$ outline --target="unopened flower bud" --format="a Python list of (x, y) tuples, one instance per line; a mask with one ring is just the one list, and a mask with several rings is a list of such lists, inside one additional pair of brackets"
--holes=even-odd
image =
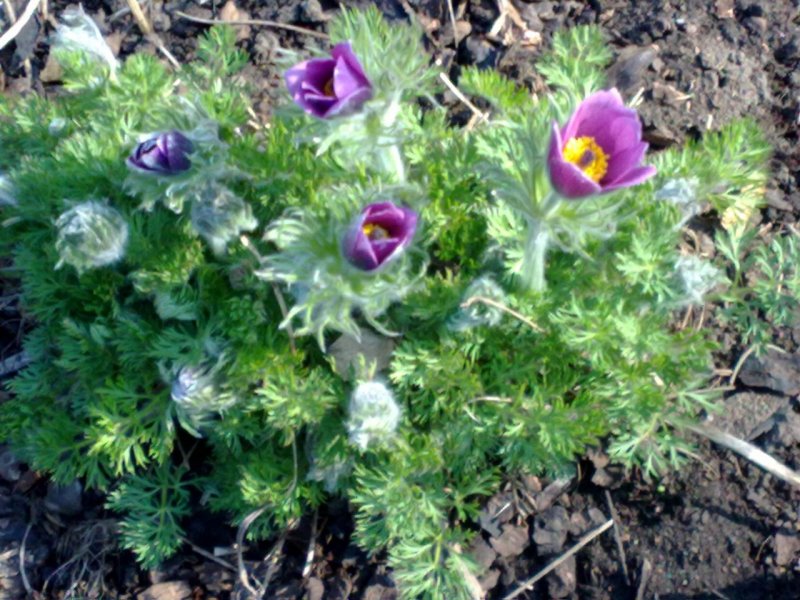
[(151, 175), (173, 176), (184, 172), (191, 168), (191, 163), (189, 156), (194, 149), (192, 142), (177, 129), (163, 133), (154, 134), (138, 144), (126, 161), (129, 168), (139, 172)]
[(678, 178), (667, 181), (655, 194), (655, 198), (659, 200), (664, 200), (673, 204), (680, 210), (682, 217), (677, 227), (681, 227), (687, 222), (696, 215), (700, 213), (701, 207), (697, 200), (698, 180), (695, 178)]
[(392, 393), (383, 383), (372, 381), (359, 384), (353, 392), (348, 409), (349, 414), (347, 424), (350, 442), (364, 450), (373, 443), (379, 444), (387, 442), (393, 437), (399, 423), (401, 411)]
[(682, 255), (676, 260), (675, 267), (682, 284), (688, 303), (700, 305), (704, 303), (704, 297), (721, 279), (721, 271), (709, 261), (693, 255)]
[(61, 23), (57, 25), (53, 45), (55, 49), (62, 48), (66, 50), (83, 52), (96, 59), (107, 64), (112, 72), (116, 71), (118, 64), (112, 51), (95, 23), (84, 11), (81, 5), (76, 8), (69, 8), (62, 13)]
[(58, 117), (51, 120), (48, 126), (48, 133), (53, 137), (59, 137), (63, 135), (67, 129), (68, 123), (67, 119), (62, 117)]
[(0, 175), (0, 205), (15, 206), (18, 204), (15, 194), (13, 185), (8, 177), (4, 175)]
[(55, 268), (59, 268), (65, 263), (74, 267), (80, 273), (93, 268), (109, 265), (118, 261), (123, 257), (128, 239), (128, 226), (121, 214), (116, 210), (106, 204), (96, 201), (87, 201), (72, 208), (61, 215), (55, 223), (58, 230), (56, 246), (60, 259)]
[(259, 224), (252, 213), (251, 207), (241, 198), (225, 187), (215, 184), (210, 184), (196, 196), (191, 209), (191, 223), (195, 231), (208, 242), (216, 254), (222, 254), (229, 243), (235, 239), (244, 231), (251, 231)]

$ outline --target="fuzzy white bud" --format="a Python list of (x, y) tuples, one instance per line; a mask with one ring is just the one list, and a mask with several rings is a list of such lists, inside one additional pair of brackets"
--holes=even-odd
[(391, 391), (382, 383), (374, 381), (360, 383), (353, 392), (349, 405), (347, 427), (350, 442), (364, 450), (373, 443), (381, 444), (389, 441), (394, 435), (400, 421), (401, 411)]
[(678, 178), (667, 181), (655, 194), (655, 198), (659, 200), (665, 200), (675, 205), (680, 210), (682, 217), (678, 227), (682, 227), (687, 222), (701, 211), (701, 207), (697, 199), (697, 192), (699, 184), (697, 178)]
[(721, 279), (721, 271), (709, 261), (693, 255), (682, 255), (676, 260), (675, 267), (688, 303), (700, 305), (704, 303), (704, 297)]
[(7, 176), (3, 175), (0, 175), (0, 206), (6, 205), (9, 206), (16, 206), (18, 203), (15, 194), (13, 185)]
[(259, 224), (254, 217), (250, 206), (242, 199), (223, 186), (211, 183), (199, 192), (194, 200), (191, 210), (191, 223), (195, 232), (205, 239), (216, 254), (222, 254), (230, 242), (234, 240), (244, 231), (251, 231)]
[(60, 268), (65, 263), (71, 265), (80, 273), (93, 268), (109, 265), (123, 258), (128, 239), (128, 225), (118, 211), (104, 203), (96, 201), (87, 201), (72, 208), (61, 215), (55, 223), (58, 230), (56, 246), (60, 259), (55, 268)]
[(188, 365), (180, 368), (172, 383), (171, 392), (171, 399), (176, 404), (178, 419), (185, 429), (197, 437), (201, 437), (200, 430), (207, 425), (212, 417), (233, 405), (237, 399), (235, 395), (221, 388), (218, 382), (217, 372), (223, 363), (219, 363), (212, 367), (193, 365)]
[(89, 55), (93, 58), (107, 64), (113, 74), (118, 67), (118, 63), (113, 53), (96, 24), (84, 11), (82, 6), (78, 4), (78, 7), (65, 10), (61, 16), (61, 23), (57, 24), (53, 45), (56, 49), (61, 48), (71, 51), (78, 51)]

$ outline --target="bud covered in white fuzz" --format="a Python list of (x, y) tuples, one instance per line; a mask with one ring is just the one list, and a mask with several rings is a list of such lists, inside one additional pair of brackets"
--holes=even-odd
[(48, 133), (53, 137), (57, 138), (62, 136), (66, 131), (69, 124), (66, 118), (60, 117), (56, 117), (49, 122), (48, 129)]
[(353, 392), (349, 405), (347, 427), (350, 442), (365, 451), (369, 445), (386, 443), (393, 437), (400, 421), (401, 411), (392, 393), (383, 383), (372, 381), (359, 384)]
[[(453, 331), (462, 331), (481, 326), (494, 326), (498, 324), (502, 317), (501, 309), (477, 301), (467, 306), (462, 306), (457, 313), (448, 320), (448, 328)], [(481, 276), (472, 282), (465, 292), (463, 302), (468, 303), (470, 299), (478, 297), (503, 302), (505, 298), (505, 294), (502, 288), (489, 276)]]
[(171, 399), (176, 404), (178, 420), (187, 431), (197, 437), (201, 437), (200, 430), (206, 426), (214, 416), (232, 406), (236, 401), (236, 397), (231, 393), (220, 386), (218, 382), (218, 372), (223, 363), (221, 362), (216, 365), (210, 366), (187, 365), (180, 368), (172, 383), (171, 392)]
[(223, 254), (229, 243), (234, 240), (244, 231), (252, 231), (258, 224), (249, 205), (245, 201), (225, 187), (211, 183), (199, 192), (194, 200), (191, 210), (191, 223), (195, 232), (205, 239), (216, 254)]
[(677, 227), (681, 227), (693, 217), (701, 212), (701, 207), (697, 199), (697, 194), (699, 182), (696, 178), (678, 178), (667, 181), (655, 194), (656, 199), (668, 201), (676, 206), (680, 210), (682, 217)]
[(18, 204), (16, 199), (13, 185), (7, 176), (3, 175), (0, 175), (0, 206), (6, 205), (9, 206), (15, 206)]
[(56, 266), (57, 270), (66, 263), (74, 267), (80, 274), (87, 270), (112, 264), (123, 258), (128, 239), (128, 225), (122, 216), (118, 211), (104, 203), (92, 200), (80, 204), (63, 213), (56, 222), (57, 233), (56, 248), (60, 258)]
[(113, 53), (96, 24), (84, 11), (81, 5), (76, 8), (70, 8), (64, 11), (61, 16), (61, 23), (57, 24), (53, 45), (55, 49), (63, 48), (65, 50), (83, 52), (98, 60), (107, 64), (112, 73), (118, 68), (118, 63)]
[(721, 271), (709, 261), (693, 255), (682, 255), (676, 260), (675, 267), (684, 289), (687, 303), (700, 305), (704, 303), (704, 297), (721, 280)]

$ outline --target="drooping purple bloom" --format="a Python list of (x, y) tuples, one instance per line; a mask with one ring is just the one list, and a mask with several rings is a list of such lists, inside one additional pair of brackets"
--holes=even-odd
[(349, 262), (360, 269), (367, 271), (373, 271), (396, 257), (412, 242), (417, 226), (418, 216), (416, 212), (408, 208), (396, 205), (389, 201), (370, 204), (365, 207), (348, 229), (342, 241), (342, 253)]
[(180, 132), (176, 130), (157, 134), (138, 144), (126, 161), (130, 168), (140, 172), (156, 175), (176, 175), (188, 170), (191, 166), (189, 155), (194, 149), (192, 142)]
[(548, 150), (547, 165), (551, 184), (560, 195), (569, 199), (576, 199), (639, 184), (656, 174), (656, 167), (641, 164), (648, 146), (642, 139), (642, 127), (636, 111), (626, 107), (618, 91), (612, 90), (595, 92), (582, 102), (562, 129), (554, 121)]
[(313, 116), (324, 119), (345, 115), (354, 112), (372, 97), (372, 84), (366, 76), (360, 62), (354, 53), (349, 42), (344, 42), (336, 45), (331, 52), (331, 58), (312, 59), (302, 62), (286, 71), (285, 76), (286, 85), (295, 103)]

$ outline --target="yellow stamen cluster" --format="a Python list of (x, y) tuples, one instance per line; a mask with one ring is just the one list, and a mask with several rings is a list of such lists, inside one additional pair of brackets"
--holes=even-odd
[(323, 94), (328, 97), (334, 97), (335, 95), (333, 78), (331, 76), (331, 79), (327, 81), (322, 90)]
[(593, 137), (587, 136), (583, 136), (569, 139), (564, 146), (563, 151), (563, 157), (565, 161), (575, 164), (579, 168), (593, 181), (598, 182), (606, 175), (608, 168), (608, 156), (597, 143)]
[(362, 229), (363, 233), (371, 240), (378, 240), (388, 238), (389, 236), (388, 232), (383, 228), (378, 225), (369, 223), (363, 226)]

